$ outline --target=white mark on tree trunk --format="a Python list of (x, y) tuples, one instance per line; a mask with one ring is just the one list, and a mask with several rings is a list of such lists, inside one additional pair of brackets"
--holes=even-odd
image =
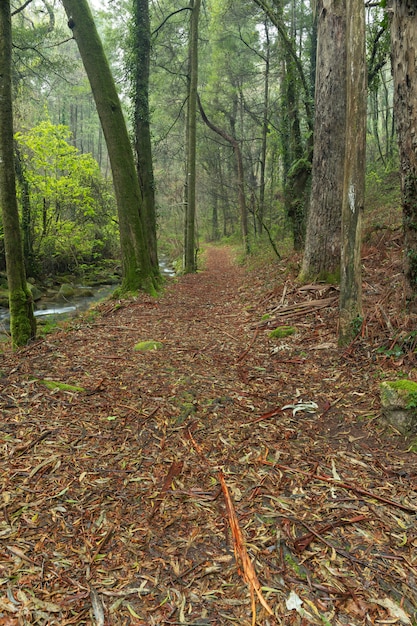
[(348, 195), (349, 205), (350, 209), (353, 214), (355, 213), (355, 190), (354, 185), (351, 181), (349, 188)]

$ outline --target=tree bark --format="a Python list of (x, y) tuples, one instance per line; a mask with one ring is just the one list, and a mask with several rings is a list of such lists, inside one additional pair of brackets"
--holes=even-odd
[(134, 120), (135, 138), (135, 146), (138, 176), (142, 195), (142, 220), (147, 241), (152, 268), (157, 279), (160, 275), (157, 248), (157, 236), (154, 180), (150, 125), (149, 94), (150, 51), (151, 43), (149, 9), (149, 0), (133, 0), (132, 43), (132, 62), (130, 70), (133, 80)]
[(11, 68), (12, 46), (11, 12), (9, 0), (1, 0), (0, 5), (0, 200), (2, 213), (10, 310), (10, 324), (12, 343), (14, 348), (27, 344), (29, 340), (35, 337), (36, 331), (36, 325), (33, 310), (33, 301), (27, 285), (25, 271), (16, 192), (16, 182), (14, 164), (13, 133), (12, 91)]
[(346, 122), (346, 0), (319, 0), (317, 8), (318, 16), (318, 43), (316, 63), (315, 110), (314, 139), (311, 190), (305, 247), (302, 267), (299, 278), (303, 282), (313, 280), (338, 281), (340, 276), (341, 213), (343, 190)]
[(403, 217), (405, 294), (408, 306), (412, 311), (417, 311), (417, 6), (414, 0), (393, 0), (391, 6), (392, 11), (391, 30), (392, 56), (392, 67), (394, 83), (394, 108), (399, 146)]
[(193, 0), (190, 21), (189, 66), (189, 84), (187, 118), (187, 139), (188, 143), (187, 147), (186, 170), (186, 186), (187, 194), (185, 208), (186, 208), (185, 219), (184, 244), (184, 269), (185, 273), (191, 273), (197, 271), (196, 254), (195, 219), (196, 213), (196, 118), (197, 96), (198, 70), (198, 26), (201, 0)]
[(117, 201), (123, 272), (121, 292), (136, 292), (141, 289), (152, 293), (155, 289), (154, 279), (144, 228), (141, 220), (142, 206), (141, 192), (132, 150), (126, 125), (121, 106), (109, 65), (90, 10), (87, 0), (62, 0), (68, 19), (68, 23), (78, 47), (91, 87), (106, 143), (112, 171), (114, 188)]
[(339, 344), (346, 345), (355, 336), (361, 323), (362, 313), (361, 252), (361, 227), (364, 204), (365, 180), (366, 112), (367, 93), (366, 88), (365, 16), (363, 0), (347, 0), (346, 33), (346, 46), (347, 50), (346, 77), (347, 106), (346, 113), (346, 138), (342, 217), (341, 279), (340, 293)]

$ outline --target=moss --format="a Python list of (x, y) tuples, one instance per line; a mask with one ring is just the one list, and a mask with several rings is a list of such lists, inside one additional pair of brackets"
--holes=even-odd
[(296, 330), (296, 328), (291, 326), (281, 326), (276, 328), (269, 333), (269, 337), (272, 338), (282, 338), (295, 334)]
[(148, 340), (137, 343), (134, 347), (135, 351), (144, 351), (157, 350), (162, 348), (163, 344), (160, 342), (153, 340)]
[(289, 551), (285, 551), (284, 558), (286, 565), (292, 569), (301, 579), (307, 579), (307, 574), (306, 570), (296, 559)]
[(39, 383), (47, 387), (48, 389), (53, 390), (57, 389), (62, 391), (79, 392), (83, 392), (86, 390), (82, 387), (68, 384), (57, 381), (47, 380), (38, 380)]
[(267, 320), (271, 318), (271, 315), (269, 314), (264, 314), (261, 318), (262, 321)]
[(386, 383), (387, 385), (396, 390), (405, 390), (409, 392), (410, 393), (417, 393), (417, 383), (413, 381), (406, 379), (400, 379), (402, 380), (391, 381)]
[(33, 302), (30, 294), (26, 288), (12, 290), (9, 295), (10, 311), (10, 328), (13, 348), (17, 348), (25, 345), (36, 336), (36, 321), (33, 314)]

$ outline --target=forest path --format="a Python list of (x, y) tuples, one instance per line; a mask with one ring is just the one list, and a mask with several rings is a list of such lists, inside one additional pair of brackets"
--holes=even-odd
[[(94, 313), (15, 354), (3, 354), (1, 386), (3, 455), (0, 464), (4, 512), (0, 524), (1, 583), (10, 591), (0, 602), (0, 624), (104, 624), (248, 626), (252, 623), (249, 593), (235, 561), (224, 496), (219, 485), (219, 470), (223, 470), (250, 556), (276, 619), (258, 605), (258, 624), (312, 624), (357, 625), (392, 619), (401, 610), (402, 623), (417, 611), (415, 512), (417, 508), (413, 459), (403, 451), (402, 440), (378, 427), (373, 370), (359, 358), (349, 359), (334, 344), (336, 312), (308, 312), (295, 320), (298, 334), (276, 342), (264, 330), (256, 330), (271, 298), (284, 293), (278, 264), (261, 277), (234, 264), (230, 248), (210, 247), (203, 272), (173, 280), (157, 300), (143, 295), (132, 301), (107, 301)], [(316, 413), (280, 409), (302, 400), (319, 404)], [(161, 341), (163, 349), (146, 352), (134, 351), (135, 343), (146, 340)], [(86, 391), (45, 387), (45, 379), (83, 387)], [(273, 275), (273, 289), (265, 291), (266, 274)], [(297, 605), (297, 597), (303, 601), (304, 617)]]

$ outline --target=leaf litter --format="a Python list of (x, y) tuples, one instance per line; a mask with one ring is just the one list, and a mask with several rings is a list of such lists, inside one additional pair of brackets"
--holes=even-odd
[[(0, 386), (1, 413), (0, 594), (0, 625), (230, 625), (326, 625), (417, 624), (417, 503), (415, 457), (407, 441), (380, 420), (378, 385), (382, 378), (417, 375), (413, 351), (406, 352), (404, 338), (416, 320), (401, 313), (398, 300), (384, 297), (390, 285), (383, 264), (397, 262), (372, 247), (367, 252), (364, 301), (367, 315), (353, 344), (346, 350), (336, 348), (337, 296), (332, 286), (299, 286), (281, 262), (245, 270), (233, 263), (230, 249), (211, 247), (203, 272), (173, 280), (158, 300), (142, 295), (127, 302), (109, 301), (98, 306), (96, 317), (85, 316), (17, 353), (2, 354)], [(297, 334), (276, 341), (266, 332), (281, 323), (280, 308), (289, 322), (296, 317)], [(135, 352), (134, 345), (148, 337), (162, 345), (159, 351)], [(399, 357), (389, 351), (400, 328), (403, 351)]]

